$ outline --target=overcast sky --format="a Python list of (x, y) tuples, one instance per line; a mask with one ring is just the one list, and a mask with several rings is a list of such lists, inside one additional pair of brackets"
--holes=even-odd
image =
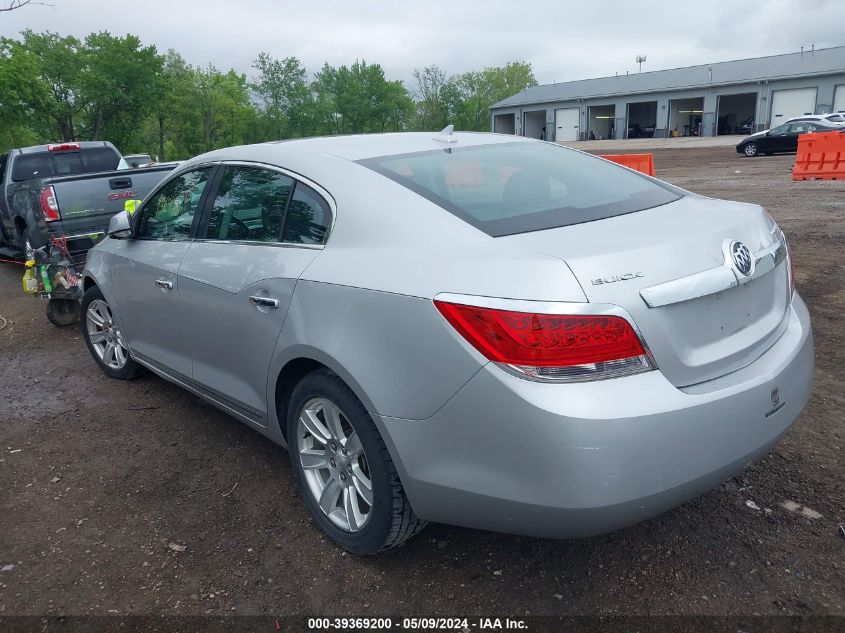
[(301, 0), (293, 2), (282, 0), (110, 0), (44, 0), (54, 6), (29, 6), (0, 15), (0, 35), (14, 36), (23, 29), (49, 30), (81, 37), (93, 31), (106, 30), (116, 35), (130, 32), (163, 51), (173, 47), (191, 63), (250, 73), (251, 60), (262, 50), (276, 57), (297, 56), (312, 74), (326, 61), (335, 66), (360, 58), (383, 65), (389, 78), (411, 80), (413, 69), (436, 63), (449, 74), (520, 60), (531, 62), (540, 84), (636, 71), (635, 55), (647, 54), (644, 71), (796, 51), (803, 45), (820, 48), (845, 44), (845, 16), (841, 0), (797, 0), (678, 2), (659, 0), (571, 2), (566, 0), (503, 1), (499, 0)]

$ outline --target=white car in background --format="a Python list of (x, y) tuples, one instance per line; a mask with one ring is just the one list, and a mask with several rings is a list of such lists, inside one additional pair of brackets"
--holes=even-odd
[(808, 122), (817, 121), (829, 125), (845, 127), (845, 113), (841, 112), (832, 113), (817, 115), (806, 115), (789, 118), (786, 122), (791, 122), (804, 121)]

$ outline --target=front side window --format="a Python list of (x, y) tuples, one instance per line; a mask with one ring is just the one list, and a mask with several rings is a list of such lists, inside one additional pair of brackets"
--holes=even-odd
[(773, 135), (780, 135), (788, 133), (789, 128), (789, 124), (782, 124), (769, 131)]
[(188, 239), (193, 221), (209, 178), (210, 168), (202, 168), (182, 174), (170, 181), (142, 206), (136, 236), (144, 238), (170, 240)]
[(505, 143), (475, 147), (453, 148), (362, 160), (362, 164), (403, 185), (491, 236), (495, 237), (571, 225), (638, 211), (668, 203), (678, 199), (681, 195), (674, 189), (617, 165), (585, 154), (547, 143)]
[(290, 243), (315, 244), (324, 244), (331, 221), (331, 211), (325, 200), (312, 188), (302, 183), (297, 183), (285, 220), (283, 234), (283, 241)]
[(209, 239), (268, 242), (279, 242), (282, 224), (289, 195), (293, 185), (293, 179), (280, 173), (259, 168), (228, 166), (225, 170), (210, 212), (205, 237)]

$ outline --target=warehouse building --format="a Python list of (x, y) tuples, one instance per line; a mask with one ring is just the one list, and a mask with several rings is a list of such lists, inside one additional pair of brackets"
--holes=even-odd
[(775, 126), (793, 116), (845, 111), (845, 46), (822, 49), (809, 49), (787, 54), (664, 70), (535, 86), (491, 106), (491, 126), (495, 132), (559, 141), (736, 134), (746, 134)]

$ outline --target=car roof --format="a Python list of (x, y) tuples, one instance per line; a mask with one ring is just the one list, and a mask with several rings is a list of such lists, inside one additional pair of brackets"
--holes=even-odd
[[(521, 143), (535, 141), (524, 137), (500, 134), (475, 132), (457, 132), (448, 137), (438, 132), (407, 132), (403, 133), (388, 133), (318, 137), (277, 141), (253, 145), (236, 146), (213, 151), (191, 159), (190, 164), (218, 160), (255, 160), (259, 157), (267, 157), (279, 150), (284, 154), (299, 153), (326, 154), (352, 161), (356, 161), (371, 158), (445, 149), (506, 143)], [(447, 138), (451, 138), (452, 142), (447, 142)]]

